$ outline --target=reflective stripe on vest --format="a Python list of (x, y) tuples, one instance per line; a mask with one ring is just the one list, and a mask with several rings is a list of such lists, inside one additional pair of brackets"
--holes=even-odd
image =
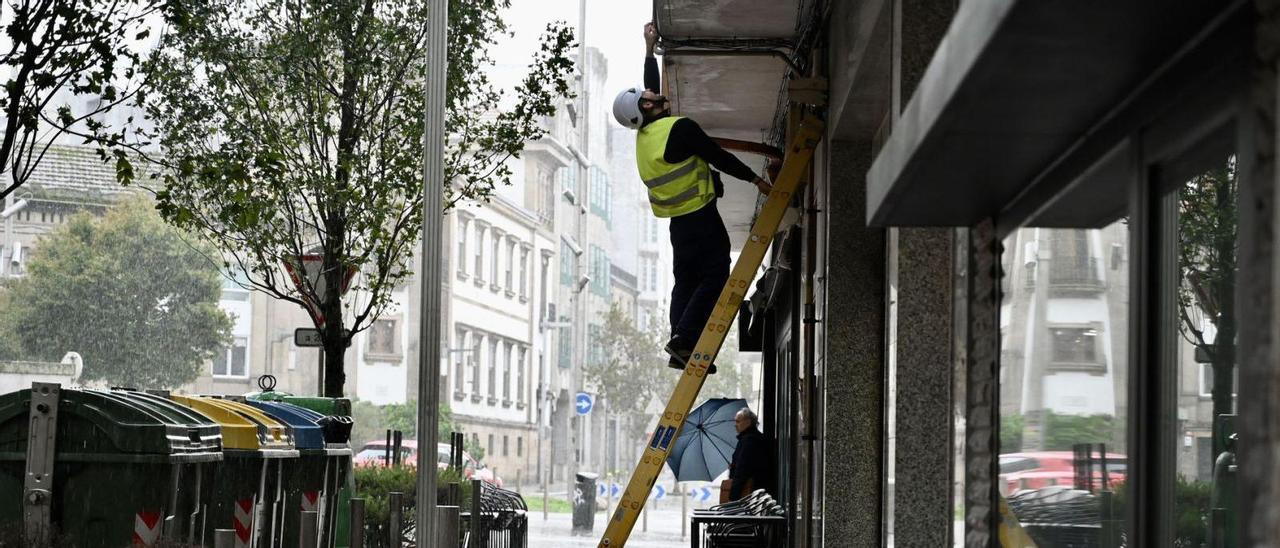
[(675, 217), (697, 211), (714, 199), (715, 193), (709, 167), (705, 161), (696, 156), (675, 164), (666, 162), (664, 156), (671, 129), (679, 117), (667, 117), (650, 123), (638, 131), (636, 145), (637, 166), (641, 177), (648, 189), (648, 196), (653, 213), (659, 217)]

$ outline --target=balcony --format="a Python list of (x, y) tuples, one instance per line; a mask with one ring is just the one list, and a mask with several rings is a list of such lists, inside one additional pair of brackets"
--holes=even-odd
[[(1048, 261), (1049, 288), (1054, 295), (1063, 295), (1084, 294), (1101, 292), (1106, 289), (1105, 282), (1101, 275), (1100, 260), (1093, 257), (1084, 258), (1078, 257), (1063, 257)], [(1034, 289), (1040, 270), (1032, 264), (1028, 266), (1025, 285), (1027, 289)]]

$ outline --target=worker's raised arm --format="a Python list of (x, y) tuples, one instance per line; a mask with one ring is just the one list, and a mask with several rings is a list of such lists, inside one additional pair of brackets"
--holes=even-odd
[(664, 159), (670, 163), (678, 163), (693, 155), (700, 157), (714, 168), (735, 178), (754, 183), (758, 178), (756, 173), (735, 156), (715, 143), (696, 122), (688, 118), (684, 118), (677, 121), (672, 127)]
[(646, 24), (644, 28), (644, 36), (646, 44), (646, 56), (644, 70), (644, 85), (646, 89), (655, 93), (661, 93), (660, 88), (661, 87), (659, 70), (654, 54), (657, 37), (656, 25), (652, 22)]

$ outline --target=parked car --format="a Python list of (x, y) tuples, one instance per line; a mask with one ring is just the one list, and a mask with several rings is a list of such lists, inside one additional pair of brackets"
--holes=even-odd
[[(1074, 453), (1069, 451), (1043, 451), (1034, 452), (1009, 453), (1000, 455), (999, 465), (1002, 490), (1006, 494), (1028, 489), (1039, 489), (1052, 486), (1073, 486), (1075, 481)], [(1113, 489), (1124, 481), (1127, 467), (1127, 456), (1122, 454), (1108, 453), (1106, 467), (1109, 486)], [(1102, 484), (1102, 471), (1096, 463), (1092, 474), (1097, 485)]]
[[(353, 465), (358, 467), (363, 466), (386, 466), (388, 453), (386, 441), (374, 441), (366, 444), (353, 458)], [(468, 453), (464, 451), (463, 456), (463, 467), (465, 479), (479, 479), (498, 487), (503, 487), (503, 480), (483, 463), (476, 460)], [(408, 466), (417, 466), (417, 446), (415, 440), (403, 440), (401, 444), (401, 462)], [(438, 469), (445, 469), (449, 466), (450, 445), (446, 443), (438, 443), (437, 463)]]

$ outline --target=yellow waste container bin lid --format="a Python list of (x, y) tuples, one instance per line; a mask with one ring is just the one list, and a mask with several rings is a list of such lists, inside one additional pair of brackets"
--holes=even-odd
[(223, 441), (224, 447), (228, 449), (257, 450), (290, 450), (294, 448), (290, 429), (252, 406), (232, 401), (200, 396), (187, 396), (171, 394), (171, 399), (207, 415), (222, 427)]

